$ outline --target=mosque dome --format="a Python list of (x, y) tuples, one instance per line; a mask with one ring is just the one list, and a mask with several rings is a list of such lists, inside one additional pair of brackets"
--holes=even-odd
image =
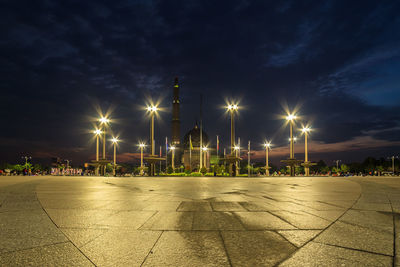
[[(190, 136), (191, 138), (193, 147), (199, 147), (200, 145), (200, 129), (196, 123), (195, 127), (186, 133), (183, 141), (184, 149), (189, 149), (190, 145)], [(207, 134), (206, 134), (203, 129), (202, 134), (202, 139), (203, 145), (207, 145), (209, 143), (209, 139)]]

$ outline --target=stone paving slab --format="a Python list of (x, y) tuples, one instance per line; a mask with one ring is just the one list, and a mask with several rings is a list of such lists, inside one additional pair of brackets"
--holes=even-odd
[(267, 212), (234, 212), (238, 217), (246, 229), (251, 230), (267, 230), (288, 229), (296, 229), (296, 227), (277, 217)]
[(192, 230), (245, 230), (244, 226), (238, 218), (231, 212), (195, 212), (193, 220)]
[(99, 266), (139, 266), (142, 264), (161, 234), (161, 231), (123, 231), (119, 230), (115, 231), (110, 230), (105, 233), (94, 240), (86, 244), (80, 248), (83, 253), (94, 262), (93, 263)]
[(303, 266), (357, 266), (364, 267), (371, 266), (369, 267), (384, 266), (392, 266), (392, 257), (368, 253), (366, 252), (332, 246), (311, 242), (297, 251), (293, 256), (279, 265), (280, 267)]
[(191, 230), (193, 222), (193, 216), (194, 216), (193, 212), (166, 212), (158, 212), (140, 227), (141, 230)]
[(217, 267), (230, 266), (229, 261), (224, 248), (224, 245), (220, 236), (219, 232), (213, 231), (168, 231), (163, 233), (157, 243), (151, 251), (143, 266), (213, 266)]
[(341, 247), (350, 248), (371, 252), (392, 256), (393, 254), (393, 233), (382, 230), (377, 230), (369, 228), (344, 223), (339, 221), (334, 224), (326, 230), (319, 236), (315, 240), (315, 242), (339, 246)]
[(283, 237), (296, 246), (299, 247), (303, 246), (303, 245), (316, 237), (322, 231), (318, 230), (281, 230), (277, 232), (283, 236)]
[(400, 228), (400, 179), (374, 178), (283, 178), (147, 178), (56, 177), (55, 177), (0, 177), (0, 265), (12, 266), (21, 265), (46, 266), (50, 265), (81, 266), (91, 265), (108, 266), (273, 266), (280, 264), (284, 266), (392, 266), (393, 262), (399, 265)]
[(221, 233), (226, 247), (227, 253), (233, 266), (273, 266), (287, 257), (297, 249), (292, 244), (276, 233), (268, 231), (222, 231)]
[(95, 266), (81, 253), (69, 242), (64, 243), (45, 246), (40, 246), (29, 249), (6, 253), (0, 255), (0, 266)]

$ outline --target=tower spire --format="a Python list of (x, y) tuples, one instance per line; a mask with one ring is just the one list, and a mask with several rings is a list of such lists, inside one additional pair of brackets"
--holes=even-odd
[(180, 109), (179, 90), (178, 77), (175, 77), (175, 79), (173, 91), (173, 106), (172, 129), (172, 144), (179, 145), (180, 143)]

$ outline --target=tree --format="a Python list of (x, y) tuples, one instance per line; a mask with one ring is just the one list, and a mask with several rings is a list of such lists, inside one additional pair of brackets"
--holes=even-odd
[(332, 172), (335, 173), (339, 173), (340, 172), (340, 168), (334, 167), (332, 167)]
[(325, 174), (327, 174), (330, 170), (329, 166), (325, 166), (321, 168), (321, 172)]
[(43, 169), (41, 165), (40, 164), (36, 164), (33, 166), (33, 170), (36, 171), (42, 171)]
[(24, 168), (28, 170), (32, 168), (32, 164), (28, 162), (24, 164), (23, 167)]
[(22, 172), (24, 168), (24, 166), (19, 164), (14, 164), (12, 169), (18, 172)]
[(349, 166), (348, 166), (345, 164), (341, 164), (340, 169), (343, 173), (345, 173), (349, 172), (350, 169)]
[(200, 171), (202, 174), (203, 175), (205, 175), (207, 173), (207, 169), (204, 167), (202, 167)]
[(310, 167), (311, 171), (315, 172), (324, 173), (323, 169), (324, 170), (327, 172), (325, 167), (327, 166), (325, 162), (323, 160), (319, 160), (321, 161), (318, 161), (316, 165)]
[(173, 170), (172, 166), (168, 166), (167, 171), (168, 174), (172, 174), (174, 170)]
[(384, 171), (384, 167), (381, 165), (380, 165), (376, 167), (377, 170), (379, 175), (382, 175), (380, 174)]

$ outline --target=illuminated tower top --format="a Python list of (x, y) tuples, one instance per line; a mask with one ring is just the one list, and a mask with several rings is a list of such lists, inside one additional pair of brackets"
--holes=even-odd
[(178, 77), (176, 77), (175, 80), (173, 91), (173, 109), (172, 116), (173, 114), (172, 121), (172, 144), (180, 145), (180, 107), (179, 92)]

